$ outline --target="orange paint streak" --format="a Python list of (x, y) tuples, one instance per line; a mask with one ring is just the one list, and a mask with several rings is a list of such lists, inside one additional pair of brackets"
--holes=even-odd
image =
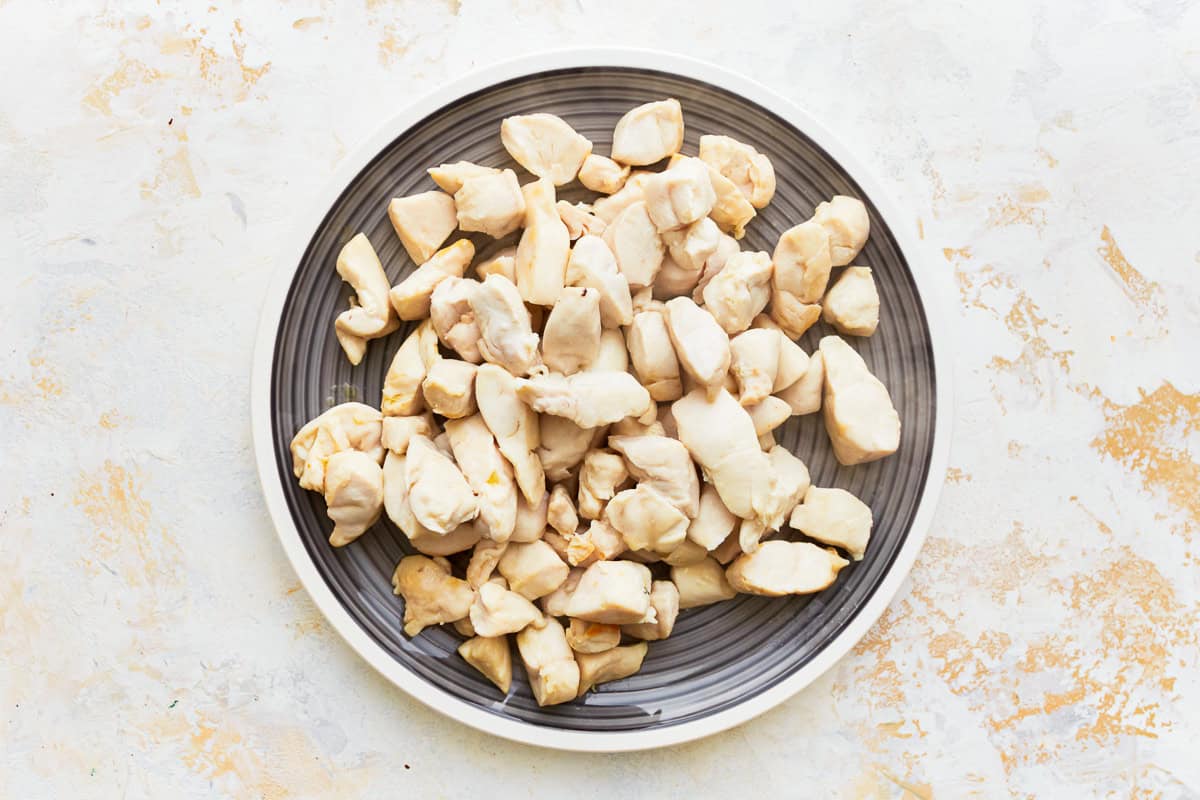
[(1133, 267), (1117, 244), (1109, 228), (1106, 224), (1102, 229), (1101, 236), (1102, 245), (1097, 250), (1101, 257), (1118, 277), (1127, 296), (1143, 312), (1148, 313), (1160, 320), (1166, 316), (1166, 308), (1162, 298), (1162, 291), (1159, 285), (1146, 279), (1140, 272)]

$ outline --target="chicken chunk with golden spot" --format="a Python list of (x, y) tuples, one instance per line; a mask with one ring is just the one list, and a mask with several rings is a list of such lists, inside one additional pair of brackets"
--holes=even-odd
[(609, 435), (608, 446), (623, 456), (630, 474), (639, 484), (655, 490), (665, 498), (688, 518), (693, 518), (699, 513), (700, 485), (692, 458), (684, 444), (677, 440), (663, 435), (644, 434), (639, 436)]
[(672, 582), (676, 585), (679, 595), (679, 609), (683, 610), (731, 599), (737, 594), (727, 581), (723, 567), (714, 558), (710, 557), (698, 563), (684, 566), (673, 566), (670, 571)]
[(410, 442), (406, 465), (406, 478), (408, 493), (408, 502), (414, 516), (420, 524), (434, 533), (443, 534), (451, 532), (460, 524), (474, 519), (478, 513), (478, 502), (468, 483), (456, 464), (439, 450), (429, 438), (415, 435)]
[(524, 221), (525, 229), (518, 244), (515, 267), (517, 287), (524, 301), (533, 305), (550, 306), (556, 302), (565, 284), (566, 270), (570, 252), (570, 239), (568, 231), (557, 211), (554, 185), (548, 179), (540, 179), (522, 187), (526, 210)]
[(605, 561), (597, 562), (588, 567), (568, 603), (568, 616), (583, 620), (616, 625), (656, 621), (650, 606), (651, 573), (645, 565), (627, 561)]
[(631, 645), (616, 647), (597, 653), (578, 653), (577, 658), (580, 674), (580, 680), (577, 696), (582, 697), (597, 685), (630, 677), (640, 670), (648, 647), (644, 641)]
[(618, 454), (602, 450), (592, 450), (585, 454), (579, 474), (578, 512), (583, 518), (593, 520), (600, 518), (607, 503), (615, 494), (617, 490), (628, 478), (628, 472), (623, 458)]
[(636, 313), (625, 337), (634, 372), (638, 379), (645, 387), (652, 399), (657, 402), (671, 401), (679, 398), (682, 394), (679, 363), (668, 330), (664, 314), (658, 309)]
[(470, 623), (478, 636), (497, 637), (518, 632), (542, 617), (541, 611), (522, 595), (490, 582), (480, 586), (476, 597), (469, 611)]
[(651, 413), (654, 405), (647, 390), (630, 373), (616, 372), (581, 372), (568, 376), (551, 373), (517, 381), (517, 395), (536, 412), (566, 418), (581, 428), (594, 428), (616, 422), (628, 416), (639, 417)]
[(723, 385), (729, 368), (731, 357), (728, 336), (711, 313), (695, 304), (690, 298), (680, 297), (669, 300), (665, 305), (667, 328), (678, 359), (684, 370), (706, 389), (714, 391)]
[(599, 351), (601, 334), (600, 293), (595, 289), (568, 287), (563, 289), (558, 301), (549, 312), (542, 334), (542, 360), (550, 370), (569, 376), (583, 369), (596, 358)]
[(579, 171), (578, 179), (587, 189), (606, 195), (612, 195), (623, 187), (630, 173), (630, 166), (622, 165), (611, 159), (591, 152), (585, 159)]
[(468, 239), (460, 239), (451, 245), (438, 251), (429, 259), (390, 290), (389, 300), (401, 320), (420, 320), (429, 316), (432, 294), (439, 284), (450, 276), (461, 278), (474, 256), (474, 247)]
[(361, 403), (352, 402), (336, 405), (302, 426), (290, 442), (294, 474), (303, 489), (324, 493), (327, 464), (330, 457), (340, 451), (352, 449), (367, 453), (377, 464), (382, 462), (385, 453), (382, 443), (382, 417), (379, 411)]
[(492, 364), (483, 364), (478, 368), (475, 381), (476, 399), (480, 415), (494, 437), (501, 453), (511, 466), (518, 487), (526, 500), (536, 506), (545, 494), (545, 477), (541, 462), (536, 453), (541, 438), (537, 414), (517, 397), (515, 378), (505, 368)]
[(530, 600), (534, 600), (552, 592), (561, 585), (568, 575), (569, 568), (547, 543), (541, 541), (535, 541), (526, 543), (510, 542), (498, 565), (498, 572), (509, 582), (509, 588)]
[(457, 212), (454, 197), (442, 191), (428, 191), (401, 198), (393, 198), (388, 205), (388, 216), (403, 246), (414, 264), (421, 265), (437, 252), (458, 226)]
[(655, 610), (656, 622), (628, 624), (621, 626), (622, 633), (646, 641), (656, 641), (668, 638), (672, 632), (679, 613), (679, 592), (674, 583), (668, 580), (653, 580), (649, 604)]
[(681, 104), (672, 98), (640, 105), (625, 113), (614, 128), (611, 155), (613, 160), (622, 164), (641, 166), (653, 164), (678, 152), (683, 143), (684, 125)]
[(611, 560), (625, 552), (628, 548), (622, 535), (604, 520), (592, 520), (586, 530), (577, 533), (567, 541), (566, 557), (569, 564), (574, 567), (586, 567), (597, 561)]
[(854, 561), (860, 561), (865, 553), (873, 524), (872, 512), (868, 506), (852, 494), (842, 489), (809, 487), (801, 503), (791, 513), (790, 525), (813, 539), (846, 550)]
[(592, 153), (592, 143), (559, 117), (545, 112), (504, 118), (501, 124), (501, 142), (509, 154), (524, 168), (539, 178), (547, 179), (557, 186), (572, 182), (578, 174), (585, 160)]
[(514, 532), (517, 507), (517, 492), (511, 467), (503, 457), (490, 430), (479, 414), (463, 418), (447, 420), (445, 427), (456, 462), (478, 499), (480, 519), (486, 528), (488, 538), (500, 542), (507, 542)]
[(651, 550), (659, 554), (668, 554), (685, 539), (689, 522), (687, 516), (672, 504), (658, 491), (640, 483), (636, 488), (618, 492), (605, 508), (604, 521), (620, 533), (627, 547), (633, 550)]
[(567, 640), (572, 649), (579, 654), (589, 654), (600, 653), (613, 648), (619, 644), (621, 636), (621, 627), (614, 625), (571, 619), (566, 632)]
[(632, 290), (652, 286), (663, 263), (665, 248), (658, 230), (649, 215), (646, 202), (640, 201), (631, 204), (610, 221), (602, 238), (614, 256), (618, 268)]
[(526, 201), (515, 173), (511, 170), (506, 170), (467, 177), (454, 195), (457, 212), (458, 227), (467, 232), (481, 232), (494, 238), (500, 238), (518, 229), (525, 219)]
[(835, 196), (831, 200), (818, 205), (812, 220), (823, 226), (830, 236), (832, 266), (836, 267), (851, 264), (865, 245), (870, 231), (869, 215), (865, 206), (861, 200), (845, 196)]
[(579, 523), (578, 515), (568, 490), (563, 484), (556, 484), (551, 491), (547, 514), (548, 525), (563, 536), (568, 537), (575, 533)]
[(481, 356), (486, 361), (503, 367), (516, 376), (526, 375), (540, 360), (538, 349), (539, 337), (532, 330), (529, 313), (516, 286), (502, 276), (494, 274), (489, 276), (472, 291), (469, 300), (481, 333), (478, 345)]
[(829, 289), (822, 303), (822, 318), (841, 334), (866, 337), (874, 334), (879, 322), (880, 301), (871, 269), (867, 267), (853, 266), (846, 268), (833, 286)]
[(726, 574), (730, 585), (738, 592), (771, 597), (817, 593), (832, 585), (841, 569), (849, 563), (833, 550), (819, 547), (810, 543), (776, 540), (762, 543), (755, 552), (738, 556), (728, 568)]
[(570, 203), (564, 200), (558, 200), (555, 205), (560, 217), (568, 232), (569, 238), (574, 241), (585, 235), (601, 235), (607, 227), (607, 223), (592, 212), (592, 207), (585, 203)]
[(430, 368), (422, 386), (422, 391), (431, 412), (452, 419), (460, 419), (474, 414), (477, 410), (475, 399), (474, 384), (477, 368), (474, 364), (454, 359), (440, 359)]
[(511, 653), (507, 639), (503, 637), (487, 637), (475, 636), (460, 644), (457, 650), (462, 658), (506, 694), (511, 687), (512, 667)]
[(404, 598), (403, 622), (405, 634), (411, 637), (420, 633), (425, 627), (453, 622), (467, 616), (475, 597), (475, 591), (465, 582), (452, 576), (448, 565), (422, 555), (411, 555), (401, 559), (392, 576), (394, 594)]
[(440, 342), (453, 350), (464, 360), (474, 364), (480, 363), (482, 359), (478, 347), (480, 330), (469, 301), (470, 296), (479, 283), (473, 279), (448, 277), (437, 286), (431, 296), (430, 320)]
[(818, 303), (824, 294), (830, 275), (832, 260), (829, 234), (824, 227), (814, 221), (810, 220), (790, 228), (781, 235), (771, 257), (775, 267), (773, 285), (776, 290), (790, 293), (803, 303)]
[(732, 336), (747, 330), (755, 318), (767, 305), (771, 296), (770, 283), (773, 267), (768, 254), (760, 252), (740, 252), (730, 257), (723, 268), (708, 284), (703, 291), (705, 307), (717, 321), (725, 332)]
[(340, 313), (335, 321), (335, 334), (343, 350), (353, 365), (358, 365), (364, 356), (367, 341), (388, 335), (399, 327), (399, 321), (388, 300), (389, 282), (376, 253), (365, 235), (360, 232), (342, 247), (336, 262), (337, 272), (354, 290), (349, 309)]
[(427, 408), (422, 390), (422, 384), (427, 376), (427, 369), (421, 355), (421, 341), (424, 335), (422, 328), (428, 326), (432, 330), (432, 325), (427, 321), (407, 336), (394, 356), (385, 375), (382, 392), (381, 405), (382, 414), (389, 417), (394, 416), (406, 417), (418, 414)]
[(517, 646), (527, 673), (530, 688), (539, 706), (549, 706), (574, 699), (578, 692), (580, 676), (580, 671), (561, 624), (553, 618), (545, 618), (526, 628), (516, 635)]
[(446, 193), (454, 195), (468, 178), (499, 174), (501, 170), (497, 168), (484, 166), (466, 161), (459, 161), (451, 163), (442, 164), (437, 167), (429, 168), (427, 172), (433, 181)]
[(357, 539), (380, 518), (383, 506), (383, 475), (379, 464), (371, 455), (355, 450), (344, 450), (334, 454), (329, 458), (326, 470), (324, 495), (327, 507), (327, 515), (335, 523), (329, 539), (331, 546), (341, 547)]
[(723, 176), (733, 182), (755, 209), (764, 208), (774, 196), (776, 185), (774, 169), (769, 159), (749, 145), (723, 135), (703, 135), (699, 141), (699, 158), (714, 168)]
[(824, 422), (839, 463), (850, 466), (880, 459), (897, 451), (900, 442), (901, 422), (885, 385), (873, 375), (860, 355), (843, 340), (835, 335), (822, 338), (819, 346), (825, 374), (823, 393)]

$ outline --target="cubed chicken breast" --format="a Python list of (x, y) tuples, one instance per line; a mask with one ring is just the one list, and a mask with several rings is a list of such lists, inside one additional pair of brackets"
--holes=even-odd
[(598, 356), (601, 332), (600, 291), (582, 287), (568, 287), (563, 289), (558, 301), (550, 311), (542, 335), (542, 360), (549, 369), (564, 375), (572, 375), (585, 367)]
[(548, 506), (547, 519), (548, 524), (564, 537), (573, 535), (578, 527), (579, 522), (577, 512), (568, 487), (557, 483), (552, 489)]
[(481, 416), (477, 414), (460, 419), (448, 419), (445, 425), (455, 460), (478, 500), (480, 519), (487, 529), (489, 539), (500, 542), (508, 541), (514, 531), (517, 506), (517, 492), (511, 467), (502, 455), (491, 432)]
[(672, 632), (679, 612), (679, 591), (673, 582), (666, 580), (653, 580), (650, 598), (650, 605), (655, 610), (656, 621), (652, 623), (639, 623), (623, 625), (621, 629), (623, 633), (645, 641), (655, 641), (668, 638)]
[(370, 455), (377, 464), (383, 461), (382, 426), (380, 412), (362, 403), (351, 402), (334, 406), (304, 425), (294, 436), (289, 446), (293, 461), (293, 472), (302, 488), (323, 493), (325, 489), (326, 464), (334, 453), (348, 449), (355, 449)]
[(439, 340), (447, 347), (457, 352), (463, 360), (476, 364), (482, 360), (478, 347), (480, 332), (474, 313), (470, 306), (469, 298), (479, 284), (476, 280), (451, 276), (442, 281), (435, 289), (431, 297), (430, 319)]
[(843, 335), (870, 336), (875, 332), (879, 321), (879, 297), (870, 267), (850, 266), (845, 269), (840, 277), (827, 293), (822, 303), (822, 318)]
[(466, 580), (472, 588), (477, 589), (491, 579), (507, 547), (507, 542), (499, 542), (489, 539), (482, 539), (473, 546), (472, 553), (466, 568)]
[(757, 404), (744, 407), (754, 423), (756, 435), (760, 437), (772, 432), (786, 422), (792, 415), (791, 407), (785, 400), (769, 395)]
[(770, 305), (768, 311), (770, 318), (777, 323), (786, 335), (793, 340), (799, 339), (820, 318), (821, 308), (820, 304), (807, 304), (802, 302), (789, 292), (775, 289), (771, 292)]
[(710, 219), (705, 217), (677, 230), (663, 232), (662, 238), (667, 247), (672, 259), (684, 270), (702, 272), (707, 261), (716, 251), (721, 241), (722, 235), (716, 224)]
[(584, 456), (579, 475), (578, 512), (583, 518), (593, 520), (600, 518), (607, 503), (615, 495), (617, 488), (629, 477), (624, 460), (619, 454), (601, 450), (591, 450)]
[(401, 559), (394, 572), (392, 579), (395, 594), (404, 598), (403, 622), (406, 635), (415, 636), (428, 626), (454, 622), (467, 616), (475, 597), (475, 592), (466, 582), (451, 576), (448, 564), (420, 555), (411, 555)]
[(570, 286), (589, 288), (598, 292), (602, 328), (607, 329), (629, 324), (632, 318), (632, 309), (629, 285), (625, 276), (620, 272), (616, 260), (608, 246), (601, 237), (585, 234), (574, 245), (569, 258), (566, 279)]
[(495, 438), (501, 453), (511, 465), (517, 484), (526, 500), (535, 506), (540, 502), (545, 491), (545, 478), (541, 462), (535, 454), (541, 439), (536, 413), (520, 400), (516, 391), (516, 381), (508, 371), (494, 364), (482, 364), (477, 371), (475, 387), (479, 414)]
[(737, 381), (739, 392), (739, 403), (745, 407), (756, 405), (771, 394), (780, 363), (780, 349), (783, 338), (777, 330), (752, 328), (730, 339), (731, 360), (730, 371)]
[(868, 212), (861, 200), (845, 196), (835, 196), (831, 200), (818, 205), (814, 213), (813, 220), (824, 227), (830, 236), (832, 267), (843, 266), (852, 263), (867, 241), (870, 228)]
[(337, 273), (353, 288), (355, 293), (348, 310), (341, 312), (335, 320), (335, 335), (351, 363), (357, 366), (365, 355), (366, 341), (388, 335), (399, 327), (399, 320), (388, 300), (389, 282), (377, 255), (365, 235), (360, 232), (342, 247), (336, 262)]
[(459, 419), (474, 414), (477, 409), (475, 399), (474, 384), (477, 368), (473, 363), (452, 359), (438, 359), (429, 370), (422, 384), (422, 392), (429, 407), (432, 412), (451, 419)]
[(691, 520), (687, 533), (689, 540), (709, 550), (716, 549), (733, 531), (739, 520), (723, 503), (717, 490), (712, 484), (706, 483), (701, 490), (698, 514)]
[(746, 225), (756, 216), (755, 208), (734, 182), (725, 177), (713, 165), (708, 165), (710, 178), (716, 200), (710, 212), (710, 217), (724, 233), (731, 235), (736, 241), (744, 238)]
[(822, 338), (819, 346), (825, 373), (823, 404), (825, 426), (831, 440), (835, 456), (842, 465), (852, 465), (877, 460), (898, 450), (900, 439), (900, 420), (886, 387), (872, 374), (860, 355), (843, 340), (833, 335)]
[(593, 212), (610, 225), (623, 210), (634, 203), (644, 201), (644, 188), (645, 182), (658, 173), (642, 170), (631, 172), (624, 186), (618, 191), (606, 197), (599, 197), (593, 203)]
[(568, 542), (567, 551), (567, 561), (574, 567), (586, 567), (597, 561), (612, 560), (628, 550), (622, 535), (604, 520), (593, 520), (586, 529), (576, 533)]
[(737, 594), (727, 581), (724, 569), (715, 559), (710, 557), (699, 563), (683, 566), (672, 566), (671, 571), (671, 579), (677, 588), (679, 596), (678, 606), (680, 610), (711, 604), (733, 598)]
[(568, 616), (589, 621), (617, 625), (656, 621), (650, 607), (651, 573), (646, 566), (628, 561), (598, 561), (587, 568), (578, 586), (572, 594), (568, 606)]
[(566, 269), (570, 251), (570, 239), (569, 234), (558, 213), (553, 182), (543, 178), (522, 187), (525, 203), (525, 229), (518, 244), (515, 269), (517, 278), (516, 284), (522, 298), (532, 305), (551, 306), (556, 302), (565, 284)]
[(694, 518), (699, 511), (700, 488), (695, 466), (687, 449), (681, 441), (661, 435), (622, 436), (613, 434), (608, 441), (609, 447), (623, 455), (630, 474), (641, 484), (657, 491), (688, 518)]
[(806, 465), (786, 448), (775, 445), (767, 452), (773, 479), (759, 514), (754, 519), (742, 520), (739, 529), (739, 546), (742, 552), (753, 553), (757, 548), (761, 539), (769, 532), (777, 531), (787, 520), (789, 515), (810, 488), (810, 476)]
[(460, 524), (474, 519), (478, 513), (478, 502), (468, 483), (456, 464), (439, 450), (429, 438), (422, 436), (413, 436), (408, 447), (406, 476), (409, 504), (416, 519), (426, 528), (435, 533), (447, 534)]
[(383, 418), (381, 442), (386, 449), (403, 456), (406, 452), (412, 435), (423, 435), (431, 438), (437, 435), (436, 423), (430, 413), (410, 416), (392, 416)]
[(451, 276), (461, 278), (474, 256), (474, 247), (468, 239), (461, 239), (439, 251), (389, 291), (389, 300), (401, 320), (420, 320), (429, 316), (432, 293), (442, 281)]
[(540, 360), (538, 350), (539, 336), (532, 331), (529, 313), (516, 286), (502, 276), (494, 274), (489, 276), (473, 290), (469, 300), (481, 333), (478, 345), (483, 360), (502, 366), (515, 376), (526, 375)]
[(722, 235), (714, 252), (705, 262), (701, 277), (692, 293), (693, 300), (698, 303), (703, 303), (703, 291), (715, 276), (723, 269), (729, 258), (741, 251), (737, 240), (730, 236)]
[(802, 415), (814, 413), (821, 408), (824, 379), (824, 360), (819, 350), (810, 358), (808, 367), (800, 379), (784, 389), (778, 392), (776, 396), (788, 402), (792, 409), (793, 415)]
[(854, 561), (861, 560), (867, 546), (873, 524), (872, 512), (868, 506), (852, 494), (842, 489), (809, 487), (803, 502), (792, 511), (790, 525), (806, 535), (823, 543), (836, 546), (846, 550)]
[(679, 297), (669, 300), (665, 305), (667, 326), (676, 355), (682, 367), (702, 386), (714, 391), (724, 384), (731, 360), (728, 336), (711, 313), (695, 304), (690, 298)]
[(516, 175), (512, 170), (506, 170), (476, 175), (466, 178), (454, 196), (457, 212), (457, 224), (463, 231), (482, 232), (494, 238), (500, 238), (518, 229), (525, 219), (526, 202)]
[(537, 412), (566, 418), (582, 428), (594, 428), (618, 421), (628, 416), (641, 416), (651, 412), (654, 404), (645, 388), (631, 374), (620, 372), (581, 372), (566, 376), (551, 373), (517, 381), (517, 395)]
[(613, 194), (623, 187), (630, 173), (630, 166), (622, 165), (609, 158), (591, 152), (585, 159), (579, 171), (578, 176), (580, 183), (590, 190), (607, 195)]
[(431, 532), (423, 528), (418, 535), (409, 537), (409, 541), (417, 552), (432, 557), (445, 557), (469, 550), (483, 538), (477, 520), (461, 524), (451, 532), (443, 535)]
[(393, 198), (388, 205), (388, 216), (408, 255), (416, 265), (424, 264), (433, 254), (437, 252), (458, 226), (457, 210), (454, 197), (442, 191), (428, 191), (401, 198)]
[(775, 193), (776, 181), (773, 166), (768, 158), (750, 146), (724, 135), (705, 135), (700, 137), (698, 158), (714, 168), (724, 177), (733, 182), (755, 209), (762, 209), (769, 203)]
[(549, 494), (543, 487), (543, 492), (538, 503), (532, 504), (528, 503), (523, 496), (518, 498), (516, 522), (510, 542), (532, 542), (542, 538), (547, 529), (548, 507)]
[(417, 329), (408, 335), (392, 359), (384, 380), (381, 405), (382, 413), (388, 416), (410, 416), (424, 411), (426, 406), (421, 386), (428, 373), (420, 354), (421, 331)]
[(512, 667), (511, 653), (507, 639), (503, 637), (486, 637), (476, 636), (461, 643), (457, 649), (465, 661), (481, 673), (506, 695), (511, 687)]
[(585, 571), (583, 568), (572, 568), (569, 573), (567, 578), (562, 585), (549, 594), (542, 597), (538, 601), (544, 613), (551, 617), (567, 617), (567, 608), (571, 596), (577, 587)]
[(458, 161), (458, 162), (442, 164), (437, 167), (429, 168), (427, 172), (435, 183), (445, 192), (454, 195), (468, 178), (498, 174), (502, 171), (496, 168), (479, 165), (468, 161)]
[(635, 375), (656, 402), (673, 401), (682, 395), (679, 363), (668, 330), (664, 314), (658, 309), (641, 312), (635, 315), (625, 337)]
[(578, 692), (580, 677), (580, 671), (561, 624), (553, 618), (544, 618), (540, 622), (527, 627), (516, 636), (517, 647), (526, 670), (531, 690), (539, 706), (548, 706), (574, 699)]
[(577, 696), (582, 697), (597, 685), (622, 679), (631, 676), (640, 670), (648, 647), (644, 641), (637, 644), (611, 648), (597, 653), (578, 653), (577, 658), (580, 674), (580, 679)]
[(479, 587), (478, 593), (469, 611), (470, 621), (477, 635), (492, 637), (497, 637), (518, 632), (542, 618), (541, 612), (528, 599), (517, 593), (493, 583), (485, 583)]
[(567, 229), (569, 238), (573, 241), (587, 234), (598, 236), (602, 234), (607, 227), (606, 221), (593, 214), (591, 205), (583, 203), (572, 204), (564, 200), (558, 200), (555, 205), (560, 218)]
[(824, 227), (814, 221), (810, 220), (790, 228), (780, 236), (772, 256), (775, 269), (773, 283), (776, 290), (788, 292), (794, 296), (802, 303), (819, 303), (824, 293), (831, 272), (832, 260), (829, 234)]
[(501, 575), (508, 581), (510, 589), (531, 600), (536, 599), (550, 593), (560, 586), (566, 578), (569, 571), (568, 567), (549, 545), (542, 541), (531, 542), (511, 542), (499, 562), (498, 569)]
[(762, 543), (754, 553), (739, 555), (726, 571), (729, 584), (739, 592), (774, 597), (792, 594), (811, 594), (825, 589), (835, 581), (839, 571), (849, 563), (830, 548), (821, 548), (810, 543), (776, 540)]
[(383, 482), (382, 471), (377, 460), (370, 455), (353, 449), (338, 451), (329, 457), (326, 469), (324, 492), (327, 508), (327, 515), (335, 523), (329, 539), (331, 546), (341, 547), (357, 539), (380, 518), (383, 506)]
[(707, 167), (698, 159), (682, 158), (666, 170), (647, 180), (643, 188), (647, 213), (658, 231), (663, 232), (678, 230), (705, 218), (711, 210), (716, 199)]
[(659, 492), (643, 483), (634, 488), (618, 492), (607, 505), (604, 514), (604, 521), (620, 533), (628, 549), (641, 550), (652, 550), (660, 554), (668, 554), (684, 540), (688, 526), (688, 518)]
[(755, 316), (765, 309), (771, 297), (770, 281), (773, 269), (769, 255), (762, 252), (739, 252), (729, 258), (722, 269), (703, 290), (704, 305), (728, 335), (735, 335), (749, 328)]
[(490, 274), (497, 274), (503, 276), (515, 285), (516, 277), (515, 265), (516, 261), (516, 246), (502, 248), (490, 257), (479, 262), (475, 267), (475, 272), (479, 281), (484, 281)]
[(653, 164), (678, 152), (683, 143), (684, 125), (681, 106), (674, 98), (666, 100), (648, 103), (635, 107), (621, 117), (614, 130), (611, 155), (614, 160), (623, 164), (638, 166)]
[(567, 640), (572, 649), (578, 654), (591, 654), (600, 653), (613, 648), (619, 644), (621, 636), (621, 630), (619, 626), (572, 619), (566, 631)]
[(619, 213), (608, 225), (603, 235), (603, 240), (614, 256), (618, 267), (632, 289), (651, 286), (663, 262), (665, 247), (655, 225), (651, 220), (645, 202), (639, 201), (631, 204)]
[(568, 418), (543, 413), (539, 419), (540, 443), (537, 453), (547, 479), (554, 482), (567, 480), (576, 466), (580, 464), (587, 451), (595, 446), (603, 437), (606, 428), (583, 428)]
[(574, 180), (587, 157), (592, 153), (592, 143), (573, 129), (569, 124), (555, 115), (544, 113), (535, 113), (505, 118), (501, 125), (501, 142), (510, 155), (522, 166), (537, 177), (550, 180), (556, 185), (564, 185)]

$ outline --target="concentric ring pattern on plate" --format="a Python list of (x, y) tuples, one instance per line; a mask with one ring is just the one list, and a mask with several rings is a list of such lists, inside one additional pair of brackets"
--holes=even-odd
[[(432, 685), (484, 710), (550, 728), (613, 733), (674, 725), (713, 715), (768, 690), (815, 658), (862, 609), (887, 572), (909, 532), (930, 466), (937, 408), (933, 351), (919, 294), (897, 241), (872, 203), (843, 168), (800, 131), (765, 108), (728, 91), (697, 80), (644, 69), (596, 67), (563, 69), (517, 78), (470, 95), (431, 114), (393, 140), (351, 182), (333, 204), (296, 267), (276, 337), (270, 388), (272, 430), (278, 475), (295, 526), (320, 575), (356, 623), (400, 664)], [(883, 306), (880, 328), (872, 338), (850, 340), (891, 392), (904, 426), (901, 450), (886, 460), (850, 469), (837, 465), (818, 415), (792, 419), (776, 436), (808, 464), (815, 485), (847, 488), (871, 505), (876, 524), (866, 559), (844, 570), (832, 588), (810, 598), (769, 599), (741, 596), (732, 601), (682, 613), (671, 639), (652, 643), (642, 671), (630, 679), (606, 685), (580, 702), (541, 709), (534, 702), (519, 666), (507, 699), (454, 653), (460, 639), (449, 629), (431, 629), (411, 640), (401, 633), (402, 601), (391, 594), (390, 576), (397, 561), (412, 548), (386, 518), (353, 545), (335, 550), (326, 543), (331, 528), (320, 496), (300, 490), (291, 474), (288, 444), (296, 429), (334, 403), (357, 398), (377, 407), (386, 367), (409, 328), (370, 344), (362, 364), (351, 368), (333, 336), (332, 319), (347, 306), (349, 291), (333, 270), (339, 248), (358, 231), (367, 233), (394, 284), (412, 268), (386, 216), (389, 198), (435, 188), (425, 171), (428, 166), (463, 159), (494, 166), (514, 166), (499, 142), (499, 121), (512, 114), (546, 112), (560, 115), (607, 154), (615, 121), (631, 106), (670, 95), (683, 104), (686, 125), (685, 152), (695, 153), (701, 133), (726, 133), (769, 154), (777, 173), (777, 196), (749, 226), (742, 248), (771, 251), (780, 232), (810, 216), (816, 204), (837, 193), (861, 197), (871, 212), (871, 238), (857, 262), (873, 267)], [(828, 329), (818, 324), (801, 342), (811, 352)], [(472, 238), (482, 253), (500, 245), (481, 236)], [(559, 196), (579, 200), (583, 191), (572, 186)]]

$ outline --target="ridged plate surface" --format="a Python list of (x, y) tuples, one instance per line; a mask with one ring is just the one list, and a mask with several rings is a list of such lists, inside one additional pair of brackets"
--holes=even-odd
[[(614, 732), (671, 726), (712, 715), (764, 692), (814, 659), (862, 609), (885, 576), (909, 532), (929, 470), (937, 411), (934, 361), (925, 314), (908, 264), (883, 219), (849, 174), (809, 138), (769, 110), (718, 87), (678, 75), (628, 68), (571, 68), (517, 78), (476, 93), (440, 109), (394, 139), (342, 192), (315, 233), (295, 272), (276, 337), (270, 388), (272, 430), (279, 479), (296, 528), (321, 576), (355, 622), (401, 665), (432, 685), (486, 711), (551, 728)], [(748, 596), (681, 614), (672, 637), (652, 644), (642, 671), (630, 679), (606, 685), (582, 701), (543, 709), (534, 702), (519, 665), (514, 668), (514, 687), (506, 698), (454, 653), (460, 639), (451, 629), (430, 629), (411, 640), (401, 630), (402, 601), (391, 594), (390, 576), (397, 561), (412, 548), (386, 518), (354, 544), (335, 550), (326, 543), (331, 527), (320, 496), (300, 489), (291, 474), (288, 443), (298, 427), (334, 403), (357, 398), (377, 407), (386, 368), (409, 328), (370, 344), (362, 364), (352, 368), (337, 345), (331, 322), (347, 304), (349, 290), (333, 269), (339, 248), (359, 230), (367, 233), (394, 284), (413, 268), (388, 221), (385, 204), (392, 197), (436, 188), (424, 171), (430, 166), (459, 159), (518, 169), (501, 146), (498, 133), (503, 116), (541, 111), (560, 115), (607, 154), (614, 124), (626, 109), (671, 95), (682, 101), (686, 127), (685, 152), (695, 153), (701, 133), (724, 133), (753, 145), (773, 160), (779, 186), (773, 202), (750, 224), (742, 249), (771, 251), (780, 232), (810, 216), (816, 204), (837, 193), (862, 198), (871, 212), (871, 238), (857, 262), (873, 268), (883, 306), (880, 328), (871, 339), (849, 339), (890, 390), (903, 422), (902, 446), (896, 455), (869, 465), (844, 469), (835, 462), (819, 415), (792, 418), (777, 438), (807, 463), (815, 485), (846, 488), (871, 505), (876, 524), (866, 559), (844, 570), (833, 587), (811, 598), (769, 599)], [(810, 353), (828, 329), (820, 323), (800, 342)], [(483, 253), (500, 246), (481, 235), (473, 241)], [(585, 194), (576, 184), (559, 196), (575, 200)]]

